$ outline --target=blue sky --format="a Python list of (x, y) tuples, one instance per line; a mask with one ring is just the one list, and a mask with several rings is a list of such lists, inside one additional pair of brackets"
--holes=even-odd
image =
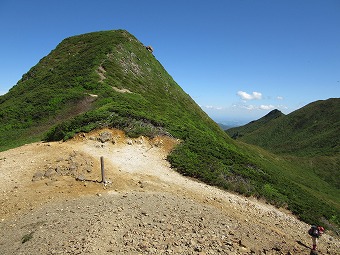
[(340, 96), (340, 0), (334, 0), (195, 0), (173, 0), (169, 1), (133, 0), (122, 1), (114, 0), (29, 0), (0, 0), (0, 24), (1, 28), (0, 53), (0, 94), (4, 94), (32, 67), (43, 57), (50, 53), (65, 37), (102, 30), (126, 29), (146, 45), (153, 45), (155, 56), (179, 85), (216, 121), (221, 122), (239, 121), (244, 122), (257, 119), (274, 109), (278, 109), (287, 114), (311, 102)]

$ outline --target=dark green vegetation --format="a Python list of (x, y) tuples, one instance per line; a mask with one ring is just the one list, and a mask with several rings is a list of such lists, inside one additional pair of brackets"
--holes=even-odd
[[(253, 121), (244, 126), (228, 129), (226, 132), (233, 138), (246, 143), (255, 145), (276, 154), (276, 156), (282, 163), (276, 164), (285, 168), (284, 174), (305, 190), (309, 190), (311, 194), (322, 199), (323, 203), (333, 203), (336, 209), (339, 210), (340, 176), (340, 98), (332, 98), (327, 100), (322, 100), (311, 103), (287, 115), (282, 114), (279, 110), (274, 110), (259, 120)], [(306, 198), (302, 198), (293, 211), (299, 214), (304, 210), (302, 205), (308, 206), (311, 201), (302, 201)], [(295, 190), (290, 184), (281, 182), (282, 188), (288, 185), (287, 192), (295, 193)], [(330, 218), (339, 225), (339, 216), (338, 211)]]
[(310, 183), (306, 183), (304, 176), (308, 168), (302, 171), (299, 166), (260, 149), (233, 140), (197, 106), (195, 102), (181, 89), (152, 54), (134, 37), (126, 31), (120, 30), (93, 33), (67, 38), (27, 73), (21, 79), (6, 95), (0, 97), (0, 151), (41, 139), (49, 141), (56, 140), (66, 140), (78, 132), (87, 132), (96, 128), (109, 127), (122, 129), (131, 137), (144, 135), (152, 137), (161, 134), (175, 137), (183, 141), (167, 158), (173, 167), (183, 174), (192, 176), (211, 184), (249, 196), (264, 197), (270, 202), (279, 206), (285, 206), (292, 210), (302, 219), (309, 222), (320, 222), (323, 217), (329, 221), (337, 223), (340, 215), (339, 200), (335, 194), (337, 190), (324, 181), (315, 193)]

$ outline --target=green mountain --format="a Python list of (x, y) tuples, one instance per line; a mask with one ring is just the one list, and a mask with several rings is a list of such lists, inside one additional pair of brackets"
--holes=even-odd
[[(337, 189), (322, 179), (318, 174), (312, 173), (309, 167), (283, 158), (257, 147), (233, 140), (212, 120), (200, 108), (181, 88), (172, 78), (154, 56), (152, 52), (127, 31), (119, 30), (90, 33), (68, 38), (64, 40), (35, 66), (30, 69), (7, 94), (0, 96), (0, 151), (43, 139), (47, 141), (70, 139), (78, 132), (85, 132), (105, 127), (118, 128), (124, 130), (130, 137), (165, 135), (180, 139), (181, 143), (168, 155), (168, 160), (175, 169), (183, 174), (191, 176), (213, 185), (249, 196), (264, 198), (269, 202), (289, 209), (303, 220), (315, 223), (324, 219), (333, 224), (339, 224), (340, 214), (340, 200)], [(315, 183), (318, 183), (318, 190), (313, 189)]]
[(317, 173), (320, 178), (330, 183), (335, 187), (340, 189), (340, 173), (339, 169), (340, 163), (340, 98), (332, 98), (327, 100), (322, 100), (311, 103), (287, 115), (282, 114), (279, 110), (274, 110), (258, 120), (249, 123), (243, 126), (229, 129), (226, 131), (232, 138), (261, 147), (271, 152), (285, 156), (286, 158), (296, 157), (298, 161), (302, 161), (309, 165), (313, 172)]
[(269, 122), (284, 115), (280, 110), (275, 109), (263, 117), (255, 121), (251, 121), (251, 122), (245, 125), (231, 128), (225, 129), (228, 134), (234, 139), (240, 138), (247, 134), (251, 133), (261, 128), (266, 126), (268, 122)]
[(279, 110), (274, 110), (259, 120), (251, 122), (244, 126), (228, 129), (227, 132), (231, 137), (259, 146), (275, 153), (303, 156), (330, 156), (340, 153), (340, 98), (333, 98), (326, 100), (322, 100), (311, 103), (285, 116)]

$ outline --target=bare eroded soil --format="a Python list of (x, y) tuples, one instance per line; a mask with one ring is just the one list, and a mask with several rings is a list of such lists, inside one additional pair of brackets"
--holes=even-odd
[[(260, 201), (235, 195), (182, 176), (169, 167), (166, 157), (169, 152), (179, 141), (165, 137), (158, 137), (152, 140), (142, 137), (135, 139), (126, 138), (120, 130), (101, 130), (88, 134), (83, 134), (68, 142), (34, 143), (0, 153), (0, 254), (202, 254), (310, 254), (311, 241), (307, 233), (309, 226), (298, 220), (288, 212), (275, 208)], [(319, 254), (339, 254), (340, 248), (339, 240), (326, 234), (319, 239)], [(104, 158), (106, 185), (102, 184), (100, 157)]]

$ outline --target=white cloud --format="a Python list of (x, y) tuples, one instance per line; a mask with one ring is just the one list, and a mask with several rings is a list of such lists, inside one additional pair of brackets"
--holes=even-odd
[(256, 106), (252, 105), (245, 105), (243, 106), (241, 107), (247, 110), (250, 110), (251, 111), (256, 109)]
[(223, 108), (218, 106), (214, 106), (208, 105), (204, 107), (208, 109), (218, 110), (222, 110)]
[(275, 109), (275, 106), (273, 105), (258, 105), (260, 106), (254, 105), (243, 105), (239, 108), (242, 108), (250, 111), (259, 110), (270, 110)]
[(279, 100), (283, 100), (285, 98), (281, 96), (277, 96), (278, 101)]
[(258, 107), (262, 110), (271, 110), (275, 108), (275, 106), (271, 105), (261, 105)]
[(238, 90), (237, 95), (241, 97), (241, 99), (245, 100), (249, 100), (258, 99), (256, 100), (262, 99), (262, 93), (258, 92), (253, 92), (250, 94), (249, 94), (246, 92), (242, 91), (239, 91)]

